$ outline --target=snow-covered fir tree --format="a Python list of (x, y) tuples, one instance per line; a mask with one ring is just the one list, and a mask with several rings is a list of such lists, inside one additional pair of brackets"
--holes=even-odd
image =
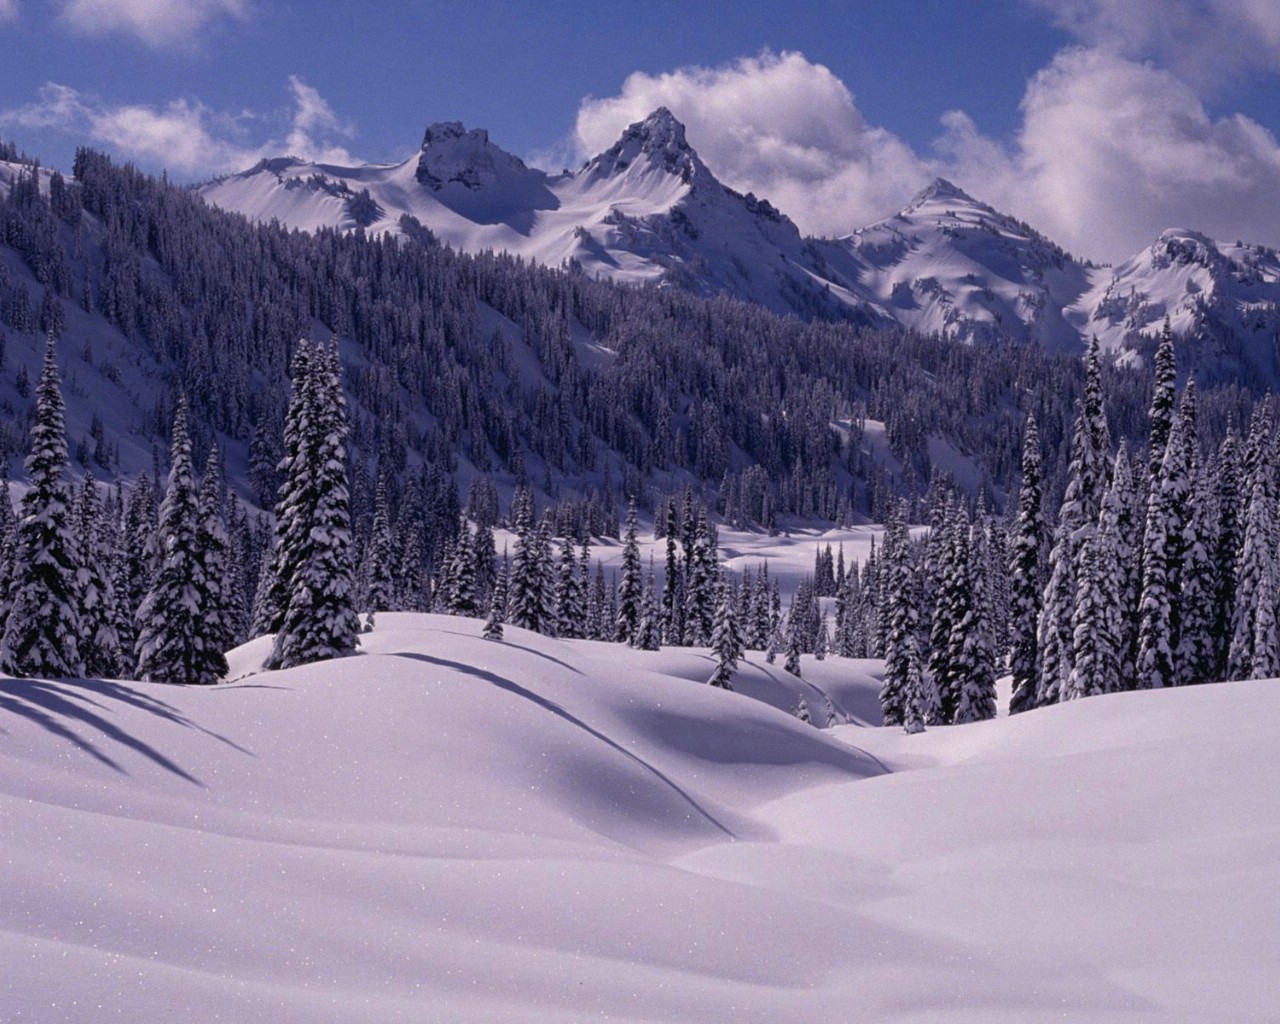
[(281, 669), (352, 653), (358, 643), (359, 625), (352, 577), (349, 497), (345, 459), (345, 440), (348, 426), (336, 345), (326, 351), (318, 345), (304, 367), (304, 378), (293, 399), (301, 406), (296, 422), (299, 428), (295, 457), (288, 461), (281, 500), (277, 505), (278, 532), (289, 541), (288, 558), (276, 562), (286, 601), (267, 666)]
[(214, 684), (227, 673), (226, 662), (218, 642), (206, 629), (206, 603), (208, 592), (198, 551), (199, 511), (185, 401), (179, 405), (172, 429), (170, 469), (165, 495), (160, 507), (159, 538), (159, 560), (152, 584), (138, 612), (137, 671), (140, 679), (162, 682), (193, 684)]
[(1012, 693), (1009, 710), (1012, 715), (1034, 706), (1037, 687), (1038, 631), (1044, 583), (1043, 559), (1046, 549), (1046, 529), (1042, 503), (1042, 474), (1040, 441), (1034, 417), (1029, 415), (1024, 432), (1022, 460), (1022, 480), (1019, 493), (1018, 514), (1013, 536), (1010, 570), (1011, 632), (1009, 666), (1012, 677)]
[[(715, 624), (711, 639), (711, 651), (716, 660), (716, 667), (709, 681), (711, 686), (732, 690), (732, 678), (745, 651), (745, 642), (736, 613), (731, 588), (726, 580), (721, 579), (715, 617)], [(797, 654), (797, 665), (793, 674), (799, 675)], [(793, 671), (789, 666), (787, 671)]]
[(901, 725), (904, 720), (906, 687), (910, 671), (911, 650), (917, 640), (918, 612), (906, 517), (907, 513), (905, 501), (896, 505), (886, 533), (882, 558), (887, 574), (883, 590), (888, 628), (885, 650), (885, 670), (880, 696), (882, 719), (885, 725)]
[(103, 516), (96, 483), (91, 473), (85, 472), (73, 515), (76, 558), (79, 565), (78, 578), (81, 619), (80, 648), (86, 676), (111, 677), (120, 674), (124, 668), (116, 626), (118, 617), (114, 588), (111, 578)]
[(491, 597), (489, 615), (482, 634), (485, 639), (496, 641), (503, 641), (507, 606), (509, 567), (505, 550), (501, 566), (497, 573)]
[(639, 552), (637, 518), (635, 502), (632, 498), (628, 511), (621, 562), (621, 573), (617, 591), (618, 609), (613, 640), (620, 643), (634, 644), (640, 618), (640, 605), (643, 589), (642, 565)]
[(648, 573), (642, 593), (640, 607), (640, 616), (636, 634), (633, 644), (638, 650), (653, 651), (659, 650), (662, 645), (662, 613), (656, 590), (656, 584), (653, 560), (651, 555)]
[(68, 466), (63, 401), (53, 338), (49, 338), (36, 394), (35, 416), (30, 435), (31, 447), (24, 464), (31, 484), (21, 503), (8, 604), (9, 608), (0, 645), (0, 670), (15, 676), (71, 677), (82, 675), (84, 667), (79, 642), (82, 629), (79, 604), (78, 569), (72, 540), (68, 493), (64, 475)]

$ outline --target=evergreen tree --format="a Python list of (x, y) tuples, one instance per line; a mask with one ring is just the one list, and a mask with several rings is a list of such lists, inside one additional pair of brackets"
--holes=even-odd
[(629, 505), (621, 564), (621, 577), (618, 589), (618, 615), (615, 623), (614, 640), (619, 643), (634, 644), (639, 625), (641, 600), (643, 588), (642, 566), (639, 553), (635, 502), (633, 498)]
[(1249, 506), (1246, 513), (1243, 545), (1236, 565), (1236, 595), (1227, 667), (1227, 677), (1234, 680), (1251, 678), (1255, 659), (1254, 643), (1258, 634), (1257, 621), (1261, 607), (1272, 602), (1274, 597), (1275, 557), (1272, 541), (1274, 511), (1266, 478), (1268, 474), (1259, 472), (1253, 475)]
[(582, 576), (571, 536), (567, 532), (562, 539), (558, 573), (554, 597), (558, 636), (566, 638), (581, 638), (584, 634), (586, 619), (586, 596), (582, 588)]
[(1215, 483), (1209, 472), (1202, 472), (1197, 483), (1183, 542), (1184, 555), (1179, 603), (1181, 609), (1175, 681), (1177, 685), (1206, 682), (1213, 677), (1217, 659), (1213, 630), (1217, 616), (1214, 602), (1219, 589), (1216, 578), (1217, 515)]
[(638, 650), (655, 651), (661, 649), (662, 633), (662, 616), (657, 597), (653, 560), (651, 555), (648, 575), (641, 595), (640, 616), (634, 645)]
[(987, 563), (985, 526), (980, 520), (969, 527), (969, 575), (971, 596), (964, 617), (957, 620), (957, 630), (962, 636), (958, 659), (964, 673), (957, 686), (954, 722), (963, 723), (994, 718), (996, 714), (996, 669), (990, 634), (990, 618), (986, 597), (988, 590), (985, 578)]
[(457, 536), (449, 566), (446, 606), (451, 615), (470, 617), (478, 616), (481, 608), (476, 577), (476, 562), (474, 554), (471, 531), (466, 519), (461, 517)]
[(1155, 383), (1150, 411), (1150, 448), (1148, 474), (1153, 487), (1159, 479), (1167, 445), (1173, 426), (1176, 398), (1176, 365), (1171, 326), (1166, 316), (1154, 362)]
[(880, 696), (883, 723), (887, 725), (902, 725), (905, 717), (905, 693), (910, 670), (911, 647), (917, 642), (918, 615), (906, 520), (906, 503), (898, 502), (886, 532), (882, 557), (888, 572), (883, 593), (887, 595), (886, 610), (889, 627), (886, 643), (885, 671)]
[(502, 641), (504, 637), (504, 625), (506, 614), (509, 569), (505, 550), (502, 565), (496, 576), (491, 599), (490, 612), (482, 635), (487, 640)]
[[(727, 582), (722, 580), (719, 588), (720, 594), (716, 609), (715, 624), (711, 639), (711, 650), (717, 661), (717, 666), (709, 681), (710, 685), (730, 690), (732, 677), (738, 666), (738, 662), (745, 652), (745, 642), (736, 615), (730, 587)], [(796, 669), (786, 668), (798, 675), (798, 653)]]
[(213, 684), (226, 673), (226, 661), (205, 628), (205, 600), (207, 591), (198, 554), (197, 537), (199, 513), (185, 402), (181, 403), (176, 413), (171, 438), (171, 465), (159, 523), (160, 561), (153, 583), (139, 610), (136, 649), (139, 677), (144, 680), (196, 684)]
[(111, 579), (97, 486), (91, 473), (86, 472), (74, 513), (74, 529), (75, 555), (79, 566), (78, 579), (81, 626), (80, 647), (86, 675), (94, 677), (110, 677), (118, 675), (122, 668), (118, 637), (115, 626), (117, 618), (115, 594)]
[(9, 611), (0, 645), (0, 670), (14, 676), (80, 677), (84, 667), (79, 645), (81, 629), (76, 561), (70, 531), (68, 496), (63, 478), (67, 465), (64, 411), (53, 340), (49, 338), (36, 394), (35, 418), (31, 430), (30, 452), (25, 463), (31, 486), (22, 499), (9, 593)]
[(1085, 543), (1073, 619), (1074, 664), (1059, 699), (1067, 700), (1107, 693), (1119, 688), (1118, 669), (1119, 663), (1116, 638), (1116, 611), (1118, 602), (1115, 590), (1116, 576), (1113, 570), (1115, 556), (1109, 531), (1100, 530)]
[(368, 567), (364, 605), (371, 617), (378, 611), (391, 608), (395, 586), (394, 572), (394, 553), (386, 481), (380, 473), (376, 488), (374, 513), (368, 549)]
[(1131, 689), (1135, 685), (1140, 621), (1141, 574), (1141, 537), (1143, 522), (1141, 499), (1134, 481), (1130, 461), (1123, 444), (1115, 459), (1112, 485), (1105, 498), (1098, 531), (1107, 533), (1111, 553), (1117, 603), (1115, 621), (1118, 689)]
[(1213, 650), (1214, 667), (1210, 675), (1214, 679), (1228, 679), (1228, 658), (1232, 635), (1232, 626), (1237, 600), (1237, 561), (1244, 543), (1244, 497), (1237, 441), (1232, 430), (1227, 435), (1219, 449), (1217, 460), (1216, 485), (1217, 531), (1213, 554), (1216, 589), (1212, 605), (1214, 617), (1210, 633)]
[(908, 734), (916, 734), (925, 731), (925, 699), (924, 692), (925, 686), (922, 660), (917, 643), (911, 645), (908, 658), (908, 673), (904, 699), (903, 729)]
[(267, 667), (284, 668), (350, 654), (358, 644), (359, 626), (352, 583), (350, 515), (344, 444), (348, 428), (336, 346), (326, 352), (318, 347), (310, 359), (300, 391), (294, 391), (301, 407), (297, 456), (289, 461), (276, 512), (278, 521), (285, 520), (283, 536), (291, 542), (286, 549), (287, 558), (277, 561), (277, 574), (288, 569), (285, 609)]
[(232, 599), (229, 592), (231, 554), (223, 506), (217, 445), (210, 450), (197, 498), (196, 559), (198, 564), (197, 582), (200, 589), (199, 602), (203, 612), (200, 629), (207, 638), (207, 650), (211, 668), (220, 678), (226, 674), (227, 668), (223, 654), (237, 643), (237, 630), (230, 613)]
[(788, 614), (785, 638), (785, 651), (784, 670), (797, 677), (801, 677), (801, 664), (802, 642), (801, 637), (802, 627), (798, 618), (796, 605), (794, 601)]
[(1280, 638), (1277, 634), (1277, 627), (1273, 573), (1264, 574), (1259, 583), (1254, 621), (1249, 679), (1273, 679), (1280, 676)]
[(9, 484), (7, 455), (0, 454), (0, 638), (3, 634), (10, 604), (10, 585), (16, 570), (14, 560), (17, 547), (17, 519), (14, 513), (10, 492)]
[(1072, 668), (1074, 631), (1072, 621), (1074, 613), (1076, 586), (1073, 553), (1068, 522), (1059, 521), (1049, 561), (1049, 579), (1046, 585), (1038, 633), (1039, 665), (1035, 707), (1056, 703)]
[(679, 528), (675, 500), (667, 502), (665, 527), (666, 555), (662, 601), (663, 625), (663, 642), (669, 645), (678, 645), (684, 634), (682, 590), (682, 572), (678, 546), (679, 538)]
[(533, 526), (532, 496), (522, 488), (514, 500), (514, 526), (517, 537), (512, 561), (510, 587), (508, 599), (508, 620), (511, 624), (540, 633), (554, 633), (554, 608), (552, 602), (551, 566), (544, 556), (545, 545), (549, 545), (549, 539), (543, 536), (543, 526)]
[(1034, 417), (1029, 415), (1023, 439), (1022, 476), (1010, 569), (1011, 585), (1011, 625), (1012, 635), (1010, 662), (1013, 689), (1009, 709), (1011, 715), (1034, 707), (1036, 691), (1036, 669), (1038, 657), (1037, 633), (1041, 611), (1044, 576), (1042, 561), (1046, 545), (1046, 530), (1042, 506), (1040, 441)]

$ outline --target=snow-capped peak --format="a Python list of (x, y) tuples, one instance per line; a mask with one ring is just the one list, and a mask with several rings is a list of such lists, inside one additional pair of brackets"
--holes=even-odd
[(705, 169), (696, 153), (688, 143), (684, 125), (665, 107), (659, 107), (643, 120), (630, 125), (612, 147), (591, 160), (584, 166), (584, 173), (591, 178), (610, 176), (622, 173), (638, 165), (644, 169), (656, 167), (668, 174), (675, 175), (686, 183), (691, 183), (699, 172)]
[(518, 158), (490, 142), (488, 132), (483, 129), (466, 130), (461, 121), (436, 122), (426, 129), (415, 175), (419, 183), (437, 191), (452, 183), (456, 183), (474, 191), (500, 179), (523, 176), (534, 173)]
[(928, 207), (943, 208), (949, 211), (958, 208), (969, 208), (988, 214), (997, 214), (994, 209), (971, 196), (961, 188), (945, 178), (937, 177), (925, 188), (916, 194), (902, 210), (899, 216), (908, 217), (921, 211)]

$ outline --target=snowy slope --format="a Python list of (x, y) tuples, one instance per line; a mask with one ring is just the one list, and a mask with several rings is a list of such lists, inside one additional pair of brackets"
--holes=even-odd
[(726, 292), (785, 313), (806, 302), (824, 304), (810, 254), (795, 225), (764, 201), (736, 193), (716, 180), (686, 141), (684, 127), (663, 107), (630, 127), (614, 146), (574, 171), (552, 176), (528, 166), (490, 141), (487, 132), (450, 121), (429, 126), (419, 152), (400, 164), (345, 167), (307, 163), (284, 158), (263, 161), (250, 170), (203, 186), (199, 191), (209, 202), (259, 221), (275, 220), (307, 231), (325, 227), (397, 232), (402, 214), (414, 217), (444, 242), (465, 251), (502, 250), (555, 267), (573, 259), (589, 273), (633, 283), (672, 279), (703, 295)]
[(991, 208), (944, 179), (938, 179), (894, 216), (822, 247), (832, 271), (898, 323), (924, 333), (935, 333), (965, 341), (1035, 341), (1051, 349), (1072, 350), (1080, 345), (1080, 332), (1062, 318), (1063, 307), (1075, 302), (1090, 285), (1092, 269), (1078, 262), (1028, 226)]
[[(1280, 773), (1280, 686), (1265, 682), (1106, 697), (917, 737), (851, 725), (820, 732), (779, 711), (802, 685), (751, 656), (738, 695), (701, 685), (711, 663), (701, 651), (637, 652), (510, 631), (504, 645), (481, 641), (477, 621), (387, 614), (361, 656), (202, 690), (133, 683), (0, 680), (0, 858), (7, 878), (0, 908), (0, 1001), (8, 1021), (740, 1021), (1249, 1021), (1265, 1019), (1280, 997), (1275, 974)], [(805, 660), (805, 675), (855, 717), (874, 722), (874, 664)], [(233, 654), (241, 673), (265, 652), (261, 639)]]
[(1096, 278), (1093, 288), (1065, 311), (1067, 318), (1084, 336), (1097, 335), (1104, 348), (1152, 354), (1166, 315), (1176, 336), (1195, 340), (1187, 349), (1189, 367), (1204, 377), (1226, 378), (1242, 376), (1273, 384), (1280, 380), (1277, 345), (1280, 334), (1280, 258), (1274, 249), (1240, 243), (1219, 243), (1191, 230), (1173, 229), (1165, 232), (1147, 249)]

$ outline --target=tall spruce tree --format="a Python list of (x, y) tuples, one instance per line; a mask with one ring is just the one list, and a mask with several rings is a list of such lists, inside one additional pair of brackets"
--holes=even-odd
[(1046, 546), (1046, 529), (1042, 504), (1041, 456), (1039, 436), (1034, 417), (1029, 415), (1023, 437), (1022, 480), (1019, 494), (1018, 515), (1013, 538), (1010, 570), (1011, 584), (1011, 646), (1009, 663), (1012, 678), (1011, 715), (1034, 707), (1036, 691), (1037, 637), (1044, 583), (1043, 559)]
[(276, 510), (277, 522), (284, 521), (282, 535), (290, 542), (284, 559), (277, 559), (277, 575), (283, 582), (284, 609), (267, 667), (284, 668), (350, 654), (358, 644), (359, 622), (356, 612), (351, 560), (350, 503), (345, 463), (346, 413), (336, 346), (326, 351), (318, 345), (305, 364), (303, 382), (295, 390), (287, 422), (293, 419), (294, 403), (298, 403), (296, 454), (287, 460), (287, 473)]
[(31, 430), (31, 446), (25, 464), (31, 485), (21, 503), (9, 596), (9, 611), (0, 643), (0, 670), (15, 676), (75, 677), (82, 675), (84, 666), (79, 644), (81, 625), (76, 558), (70, 532), (70, 513), (67, 487), (63, 478), (68, 466), (63, 404), (53, 337), (49, 337), (36, 396), (35, 416)]
[(911, 563), (909, 534), (906, 521), (907, 509), (905, 501), (900, 501), (894, 508), (885, 538), (882, 556), (888, 572), (884, 592), (887, 597), (886, 615), (888, 622), (884, 676), (880, 693), (880, 700), (883, 723), (887, 725), (903, 725), (905, 711), (905, 696), (909, 678), (911, 651), (917, 640), (919, 618), (914, 583), (915, 576)]
[(732, 690), (732, 677), (745, 650), (745, 643), (735, 610), (730, 585), (723, 579), (720, 584), (713, 631), (711, 639), (711, 651), (716, 660), (716, 668), (709, 681), (711, 686)]
[(638, 530), (634, 497), (629, 504), (621, 563), (621, 574), (618, 590), (618, 613), (615, 625), (614, 640), (619, 643), (634, 644), (639, 625), (643, 582), (642, 568), (638, 544)]
[(116, 628), (117, 615), (115, 593), (111, 578), (103, 515), (96, 482), (90, 472), (85, 473), (74, 511), (74, 539), (79, 570), (78, 576), (81, 623), (80, 647), (86, 675), (99, 677), (119, 675), (123, 667)]
[(139, 608), (136, 652), (139, 678), (152, 681), (191, 684), (212, 684), (226, 674), (226, 663), (218, 646), (205, 629), (205, 584), (197, 543), (199, 513), (185, 400), (178, 405), (171, 436), (171, 461), (166, 492), (160, 508), (159, 539), (159, 561), (151, 587)]

